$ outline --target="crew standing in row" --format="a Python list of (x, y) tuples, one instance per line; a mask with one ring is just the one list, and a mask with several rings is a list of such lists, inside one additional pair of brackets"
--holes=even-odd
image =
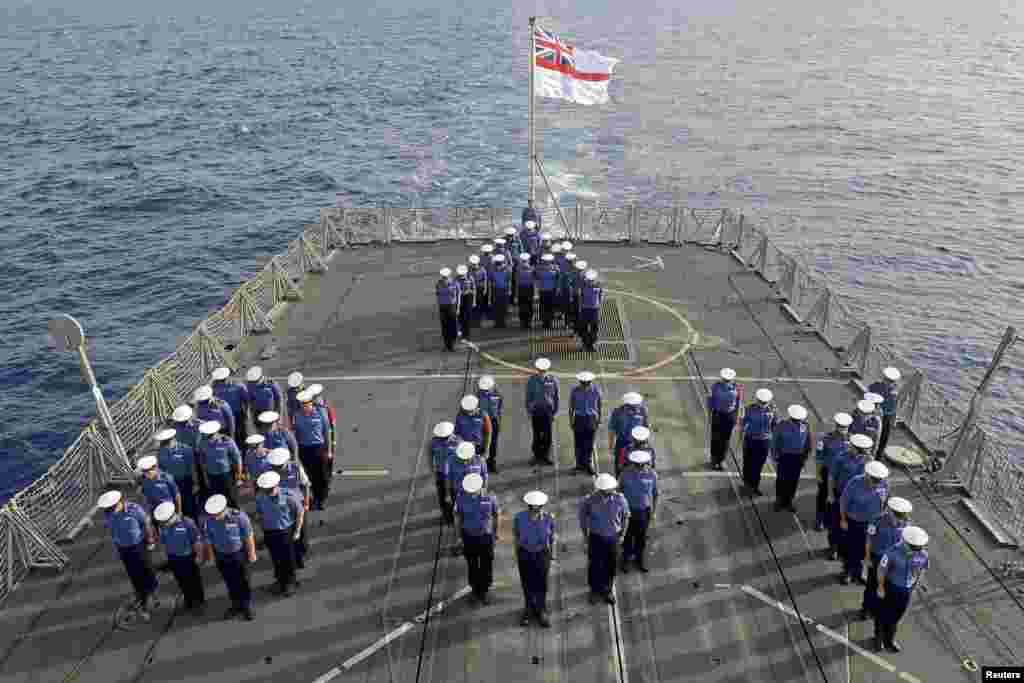
[(630, 519), (630, 509), (626, 498), (616, 491), (618, 483), (615, 477), (607, 473), (601, 473), (595, 479), (595, 491), (583, 499), (579, 511), (579, 520), (588, 558), (588, 580), (591, 591), (591, 603), (601, 596), (609, 604), (615, 604), (614, 582), (619, 554)]
[(602, 395), (600, 389), (592, 384), (595, 378), (594, 372), (584, 371), (577, 374), (579, 384), (571, 393), (569, 405), (569, 414), (570, 426), (574, 434), (575, 458), (575, 472), (595, 475), (594, 458), (594, 441), (602, 416)]
[(104, 521), (111, 534), (114, 545), (126, 569), (135, 592), (137, 606), (147, 620), (153, 596), (159, 585), (158, 579), (151, 566), (146, 548), (153, 548), (156, 541), (156, 534), (144, 509), (139, 504), (124, 500), (120, 491), (113, 490), (105, 493), (99, 498), (98, 507), (104, 511)]
[(440, 277), (435, 285), (443, 342), (447, 351), (453, 351), (458, 331), (459, 307), (461, 299), (461, 293), (458, 283), (451, 277), (452, 273), (449, 268), (441, 268)]
[(179, 515), (170, 501), (159, 504), (154, 512), (154, 517), (159, 526), (159, 538), (165, 548), (169, 567), (182, 593), (186, 610), (201, 610), (205, 603), (205, 594), (202, 579), (197, 561), (203, 555), (203, 542), (198, 528), (193, 519)]
[(465, 476), (461, 483), (461, 491), (456, 500), (455, 509), (457, 523), (463, 542), (463, 551), (468, 567), (469, 583), (477, 600), (483, 604), (490, 603), (489, 593), (493, 580), (493, 565), (495, 544), (499, 539), (498, 523), (499, 511), (497, 497), (484, 491), (484, 478), (478, 473), (474, 472)]
[(755, 394), (756, 402), (747, 407), (744, 415), (742, 427), (743, 441), (743, 480), (749, 491), (756, 496), (763, 495), (759, 488), (764, 466), (771, 451), (774, 432), (778, 419), (773, 401), (773, 394), (768, 388), (757, 389)]
[(774, 449), (777, 455), (776, 510), (784, 510), (795, 512), (793, 502), (803, 467), (814, 443), (814, 438), (807, 424), (807, 411), (802, 405), (791, 405), (788, 409), (789, 419), (780, 423), (774, 434)]
[(533, 429), (533, 439), (532, 450), (535, 462), (549, 465), (553, 464), (551, 453), (553, 435), (553, 421), (559, 410), (559, 380), (547, 372), (552, 364), (548, 358), (540, 358), (535, 361), (536, 373), (528, 380), (526, 390), (526, 412), (530, 417)]
[(720, 373), (721, 379), (712, 385), (710, 394), (708, 398), (708, 409), (711, 417), (710, 460), (712, 469), (722, 471), (732, 432), (735, 425), (738, 408), (742, 404), (743, 396), (742, 387), (735, 383), (736, 371), (730, 368), (723, 368)]

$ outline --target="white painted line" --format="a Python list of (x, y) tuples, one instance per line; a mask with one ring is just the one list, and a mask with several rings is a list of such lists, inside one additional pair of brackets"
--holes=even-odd
[(369, 469), (365, 470), (336, 470), (335, 473), (345, 477), (375, 477), (388, 476), (391, 471), (387, 469)]
[[(690, 471), (686, 472), (680, 472), (677, 476), (685, 478), (695, 478), (699, 479), (706, 478), (740, 478), (740, 473), (732, 471)], [(776, 479), (778, 475), (776, 473), (766, 472), (762, 474), (762, 479)], [(807, 475), (801, 475), (800, 479), (805, 480), (817, 480), (816, 475), (811, 474)]]
[(732, 584), (723, 584), (717, 583), (713, 586), (717, 589), (730, 589), (732, 588)]
[[(412, 375), (349, 375), (306, 377), (306, 381), (321, 382), (332, 381), (402, 381), (423, 380), (427, 381), (444, 380), (464, 380), (464, 374), (416, 374)], [(654, 376), (612, 373), (596, 374), (596, 379), (604, 379), (634, 381), (688, 381), (701, 379), (695, 375)], [(797, 383), (848, 384), (849, 380), (830, 378), (783, 378), (761, 377), (736, 377), (740, 381), (758, 383)], [(493, 374), (496, 380), (524, 380), (534, 373), (531, 369), (530, 373), (502, 374)], [(566, 379), (575, 379), (575, 373), (565, 373), (549, 372), (549, 374)], [(480, 350), (475, 343), (462, 341), (475, 350)], [(284, 381), (286, 377), (271, 377), (276, 381)]]

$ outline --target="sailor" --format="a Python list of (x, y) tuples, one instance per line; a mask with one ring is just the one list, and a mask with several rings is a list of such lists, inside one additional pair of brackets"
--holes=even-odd
[(534, 284), (536, 270), (530, 263), (531, 257), (528, 252), (524, 252), (519, 257), (520, 261), (517, 275), (518, 293), (517, 291), (519, 318), (522, 329), (529, 329), (532, 325), (535, 289)]
[(830, 532), (829, 545), (834, 551), (829, 554), (830, 559), (835, 560), (841, 557), (845, 557), (845, 534), (840, 524), (839, 498), (851, 478), (863, 474), (873, 445), (872, 439), (862, 434), (857, 434), (849, 438), (850, 447), (845, 455), (841, 454), (835, 456), (830, 467)]
[(440, 277), (435, 286), (444, 346), (447, 351), (453, 351), (457, 336), (458, 328), (459, 303), (461, 298), (461, 292), (457, 281), (451, 278), (451, 271), (448, 267), (440, 269)]
[[(840, 412), (834, 416), (835, 429), (816, 442), (816, 462), (818, 486), (816, 504), (816, 530), (823, 531), (832, 514), (829, 508), (829, 497), (830, 473), (837, 458), (845, 458), (849, 449), (849, 441), (848, 430), (853, 418), (848, 413)], [(833, 551), (830, 537), (830, 553)]]
[(500, 435), (504, 397), (495, 387), (494, 376), (484, 375), (479, 379), (477, 396), (481, 412), (487, 417), (490, 424), (489, 446), (486, 452), (488, 469), (490, 473), (497, 473), (498, 440)]
[(521, 221), (528, 229), (539, 229), (542, 222), (542, 217), (533, 204), (533, 200), (529, 200), (527, 208), (524, 208), (521, 217)]
[(239, 615), (249, 622), (254, 619), (252, 612), (252, 597), (249, 579), (249, 566), (257, 561), (254, 535), (250, 519), (244, 511), (228, 507), (226, 498), (222, 495), (212, 495), (205, 505), (206, 516), (202, 519), (200, 527), (205, 544), (204, 561), (214, 560), (225, 582), (232, 604), (224, 616), (227, 620)]
[(298, 394), (297, 398), (302, 405), (302, 409), (295, 419), (295, 431), (299, 454), (299, 459), (312, 481), (312, 489), (313, 509), (322, 510), (329, 494), (329, 479), (326, 471), (331, 465), (332, 454), (329, 449), (328, 425), (322, 412), (314, 406), (314, 395), (307, 389)]
[(598, 274), (594, 269), (589, 269), (584, 272), (580, 295), (579, 332), (584, 349), (592, 352), (596, 350), (595, 346), (599, 331), (600, 311), (603, 299), (603, 289), (598, 280)]
[(752, 403), (746, 408), (742, 424), (743, 448), (743, 481), (752, 495), (758, 496), (763, 495), (759, 488), (764, 465), (771, 451), (773, 435), (777, 420), (777, 416), (772, 393), (768, 388), (757, 389), (755, 394), (756, 402)]
[(541, 491), (530, 491), (523, 497), (528, 509), (517, 513), (514, 518), (515, 554), (525, 600), (525, 607), (521, 617), (521, 625), (528, 626), (532, 618), (536, 618), (537, 622), (544, 628), (550, 627), (546, 604), (549, 570), (556, 539), (555, 521), (552, 515), (542, 509), (549, 497)]
[(894, 639), (899, 622), (908, 607), (914, 589), (919, 583), (929, 565), (929, 557), (924, 548), (928, 542), (928, 534), (918, 526), (908, 526), (901, 532), (901, 542), (894, 545), (883, 554), (878, 567), (878, 588), (877, 595), (880, 602), (875, 624), (875, 650), (881, 650), (883, 646), (894, 652), (900, 652), (903, 647)]
[(105, 524), (111, 533), (113, 542), (127, 571), (136, 595), (137, 607), (146, 617), (152, 605), (152, 598), (159, 585), (158, 578), (151, 567), (147, 552), (155, 547), (156, 535), (142, 506), (135, 503), (124, 500), (120, 491), (112, 490), (101, 495), (98, 501), (98, 507), (104, 511)]
[(470, 341), (474, 322), (474, 313), (476, 306), (476, 284), (466, 265), (458, 265), (456, 269), (457, 276), (455, 281), (459, 288), (460, 296), (458, 307), (458, 323), (463, 339)]
[(719, 471), (723, 470), (723, 462), (726, 456), (732, 432), (736, 422), (738, 408), (742, 405), (743, 397), (742, 386), (735, 382), (736, 372), (731, 368), (723, 368), (720, 372), (720, 380), (712, 385), (708, 400), (708, 408), (711, 416), (710, 457), (712, 469)]
[(453, 500), (449, 498), (448, 475), (448, 464), (454, 458), (459, 439), (454, 435), (455, 427), (452, 422), (443, 421), (435, 425), (430, 446), (432, 467), (434, 474), (439, 507), (445, 523), (449, 524), (453, 523)]
[(540, 236), (537, 224), (532, 221), (526, 221), (524, 230), (521, 234), (521, 239), (524, 245), (524, 249), (531, 257), (531, 265), (535, 267), (537, 266), (542, 252)]
[(485, 488), (488, 480), (488, 471), (486, 463), (483, 458), (478, 455), (474, 446), (471, 442), (462, 441), (456, 448), (454, 457), (450, 458), (447, 466), (449, 499), (454, 503), (461, 491), (462, 482), (466, 475), (473, 473), (480, 474)]
[(588, 582), (591, 590), (590, 601), (595, 602), (598, 597), (603, 597), (608, 604), (615, 604), (614, 587), (617, 560), (623, 539), (629, 524), (630, 510), (626, 498), (616, 491), (618, 483), (615, 477), (607, 473), (600, 473), (595, 480), (595, 491), (584, 498), (579, 507), (579, 518), (588, 560)]
[(575, 472), (595, 475), (594, 460), (594, 443), (597, 430), (602, 418), (602, 394), (599, 388), (593, 384), (595, 373), (588, 371), (583, 371), (577, 374), (579, 385), (571, 392), (569, 408), (569, 421), (574, 434), (575, 453), (576, 459)]
[(177, 514), (173, 503), (166, 501), (155, 507), (154, 516), (159, 528), (159, 538), (165, 548), (169, 566), (183, 595), (185, 609), (201, 611), (205, 602), (204, 588), (200, 571), (196, 561), (202, 552), (202, 540), (197, 526), (193, 520)]
[(154, 510), (160, 503), (167, 501), (174, 503), (177, 514), (182, 513), (182, 497), (173, 477), (168, 473), (160, 471), (157, 457), (151, 455), (140, 458), (137, 463), (138, 470), (142, 472), (142, 479), (141, 486), (143, 495), (150, 511)]
[(779, 423), (774, 434), (773, 448), (777, 458), (777, 480), (775, 509), (795, 512), (792, 502), (796, 492), (802, 469), (814, 443), (813, 435), (810, 431), (806, 421), (808, 412), (803, 406), (794, 404), (788, 407), (789, 419)]
[(644, 426), (649, 428), (649, 422), (647, 410), (643, 403), (643, 397), (637, 392), (628, 392), (622, 398), (623, 404), (612, 411), (608, 424), (610, 460), (619, 468), (617, 464), (625, 459), (626, 450), (631, 444), (633, 427)]
[(539, 291), (540, 305), (540, 315), (543, 329), (552, 329), (556, 298), (558, 289), (559, 271), (554, 262), (554, 255), (550, 253), (544, 253), (535, 274), (536, 286)]
[(494, 244), (485, 244), (481, 246), (480, 261), (481, 269), (486, 277), (487, 283), (485, 289), (485, 296), (482, 307), (482, 313), (489, 318), (493, 313), (493, 301), (494, 297), (492, 276), (494, 265), (493, 259), (494, 249)]
[(877, 614), (878, 565), (884, 552), (900, 541), (903, 529), (909, 525), (912, 506), (908, 500), (895, 496), (888, 499), (887, 508), (876, 522), (868, 525), (867, 532), (867, 542), (865, 548), (865, 561), (868, 567), (867, 579), (863, 597), (862, 607), (858, 616), (862, 620)]
[[(303, 504), (303, 510), (307, 512), (312, 508), (311, 482), (300, 462), (292, 458), (287, 448), (277, 448), (270, 451), (268, 461), (273, 469), (280, 477), (279, 487), (295, 494)], [(296, 567), (302, 570), (305, 566), (305, 559), (309, 553), (309, 547), (307, 539), (308, 524), (302, 523), (300, 530), (299, 538), (295, 545), (296, 555)]]
[[(293, 457), (297, 458), (299, 453), (298, 446), (294, 433), (284, 428), (280, 423), (280, 415), (275, 411), (265, 411), (257, 415), (257, 429), (264, 438), (263, 446), (270, 450), (283, 447), (289, 449)], [(294, 418), (302, 413), (300, 401), (299, 408), (292, 416), (294, 430)]]
[(277, 384), (264, 376), (262, 366), (253, 366), (247, 372), (247, 381), (246, 388), (249, 398), (248, 410), (250, 415), (258, 415), (263, 412), (270, 411), (283, 415), (286, 408), (281, 392)]
[(519, 268), (522, 262), (520, 258), (523, 252), (523, 247), (518, 234), (514, 227), (508, 227), (504, 231), (508, 264), (513, 272), (513, 282), (510, 291), (510, 304), (515, 305), (517, 301), (519, 274)]
[(504, 255), (507, 264), (510, 259), (511, 254), (506, 241), (504, 237), (500, 237), (493, 240), (494, 248), (493, 256), (497, 256), (499, 254)]
[(526, 411), (531, 419), (533, 434), (532, 450), (534, 463), (553, 464), (551, 453), (552, 439), (552, 423), (559, 410), (559, 380), (547, 372), (552, 365), (548, 358), (538, 358), (534, 364), (537, 371), (528, 381), (526, 391)]
[(584, 275), (588, 267), (588, 262), (578, 258), (572, 262), (575, 275), (575, 280), (576, 288), (575, 297), (576, 303), (574, 317), (575, 322), (574, 327), (576, 334), (581, 335), (582, 324), (582, 290), (585, 283)]
[(873, 383), (868, 387), (868, 391), (883, 397), (880, 407), (882, 423), (877, 445), (877, 452), (881, 457), (885, 457), (885, 451), (896, 417), (898, 397), (898, 388), (897, 383), (901, 377), (900, 371), (894, 367), (888, 367), (883, 370), (883, 380)]
[(333, 406), (327, 402), (323, 392), (324, 388), (321, 384), (316, 383), (309, 385), (308, 390), (312, 394), (314, 408), (319, 410), (326, 421), (327, 427), (327, 433), (328, 457), (329, 465), (326, 471), (326, 486), (329, 490), (333, 476), (333, 464), (337, 450), (336, 412)]
[(510, 302), (511, 291), (513, 284), (513, 272), (506, 262), (506, 254), (496, 254), (493, 259), (493, 265), (491, 275), (491, 281), (493, 293), (493, 306), (495, 327), (500, 329), (505, 328), (508, 307)]
[(238, 506), (235, 497), (235, 489), (241, 475), (241, 454), (233, 439), (222, 433), (220, 423), (208, 420), (200, 425), (200, 432), (208, 437), (200, 452), (199, 461), (201, 465), (208, 493), (224, 495), (234, 508)]
[(286, 392), (286, 403), (288, 418), (288, 423), (293, 429), (294, 425), (293, 423), (294, 417), (301, 411), (301, 405), (296, 398), (297, 394), (305, 388), (304, 377), (301, 373), (296, 371), (289, 374), (287, 380), (288, 388)]
[(290, 490), (280, 487), (280, 475), (276, 472), (270, 471), (261, 475), (257, 482), (259, 490), (256, 500), (256, 506), (264, 531), (264, 542), (271, 555), (277, 584), (275, 592), (286, 597), (290, 596), (297, 585), (296, 576), (295, 545), (299, 540), (304, 520), (304, 506), (298, 495)]
[(479, 255), (473, 254), (468, 257), (469, 264), (468, 275), (475, 284), (476, 290), (474, 301), (475, 308), (473, 313), (474, 319), (474, 325), (479, 326), (482, 322), (486, 308), (485, 304), (488, 293), (489, 278), (489, 274), (481, 265), (481, 260)]
[(561, 241), (551, 244), (550, 251), (555, 257), (554, 263), (558, 268), (560, 274), (564, 272), (566, 267), (565, 254), (564, 254)]
[(159, 450), (157, 458), (160, 469), (172, 476), (178, 489), (181, 499), (181, 514), (194, 520), (196, 516), (194, 486), (196, 466), (196, 461), (194, 450), (189, 446), (179, 441), (175, 430), (171, 428), (166, 428), (159, 431), (154, 438), (159, 443)]
[(623, 451), (622, 462), (618, 464), (617, 471), (622, 472), (628, 465), (628, 454), (636, 451), (640, 451), (648, 453), (650, 457), (650, 466), (652, 470), (656, 469), (657, 459), (657, 453), (655, 448), (650, 441), (651, 431), (648, 427), (641, 425), (637, 425), (631, 429), (629, 442)]
[(493, 565), (495, 545), (498, 539), (498, 524), (499, 510), (497, 496), (482, 492), (484, 485), (483, 479), (478, 473), (469, 473), (462, 481), (460, 494), (456, 500), (455, 509), (457, 524), (463, 543), (463, 553), (467, 563), (469, 583), (477, 600), (483, 604), (489, 604), (490, 600), (488, 593), (493, 583)]
[(195, 414), (200, 423), (214, 421), (219, 424), (223, 433), (233, 439), (235, 432), (234, 416), (230, 407), (223, 401), (214, 397), (212, 387), (207, 384), (196, 389), (193, 396), (196, 405)]
[(227, 381), (232, 371), (226, 367), (219, 367), (213, 371), (211, 376), (213, 393), (215, 397), (228, 405), (233, 417), (234, 430), (231, 434), (238, 444), (244, 443), (247, 431), (246, 427), (247, 421), (244, 409), (248, 401), (248, 393), (245, 385)]
[(582, 279), (581, 273), (575, 267), (576, 254), (571, 253), (565, 254), (566, 267), (562, 273), (563, 285), (561, 290), (563, 309), (562, 313), (565, 321), (565, 325), (567, 329), (577, 330), (580, 283)]
[(554, 257), (554, 263), (557, 273), (555, 295), (553, 305), (553, 319), (558, 318), (562, 318), (564, 313), (564, 287), (566, 283), (565, 276), (565, 264), (564, 255), (562, 252), (561, 243), (555, 243), (550, 246), (549, 251)]
[(508, 249), (513, 259), (518, 260), (522, 252), (523, 254), (523, 244), (519, 234), (515, 228), (510, 226), (504, 229), (503, 234), (507, 244)]
[[(877, 444), (882, 425), (881, 420), (875, 412), (875, 402), (866, 398), (859, 401), (853, 414), (850, 430), (851, 435), (862, 434), (867, 436), (872, 439), (873, 444)], [(868, 455), (874, 457), (874, 449)]]
[(844, 586), (851, 581), (862, 583), (862, 573), (868, 525), (876, 522), (884, 510), (889, 493), (889, 489), (886, 480), (889, 473), (887, 467), (879, 461), (873, 460), (865, 465), (865, 474), (851, 478), (840, 497), (840, 526), (844, 533), (845, 543), (845, 555), (844, 572), (839, 579)]
[[(261, 434), (253, 434), (246, 439), (246, 449), (243, 458), (244, 471), (247, 482), (253, 485), (247, 488), (253, 488), (255, 482), (261, 474), (273, 468), (268, 459), (270, 449), (265, 446), (266, 438)], [(255, 493), (251, 489), (248, 494)]]
[(651, 453), (637, 449), (629, 454), (629, 464), (622, 477), (622, 491), (629, 505), (629, 521), (623, 544), (622, 569), (625, 574), (629, 568), (628, 562), (632, 559), (641, 571), (648, 572), (644, 555), (648, 528), (655, 515), (658, 497), (657, 476), (651, 464)]
[[(483, 456), (489, 452), (490, 442), (492, 434), (490, 418), (485, 412), (480, 410), (480, 401), (476, 395), (466, 395), (461, 399), (460, 409), (455, 418), (455, 433), (461, 440), (473, 443), (476, 453)], [(455, 482), (456, 492), (461, 485), (461, 479)]]
[(197, 451), (200, 444), (200, 435), (198, 431), (198, 427), (201, 422), (194, 417), (194, 412), (191, 406), (184, 404), (175, 408), (172, 414), (171, 425), (169, 425), (175, 429), (177, 442), (183, 445), (187, 445), (195, 451)]
[(540, 236), (541, 244), (541, 253), (550, 253), (552, 245), (552, 235), (547, 232), (541, 232)]

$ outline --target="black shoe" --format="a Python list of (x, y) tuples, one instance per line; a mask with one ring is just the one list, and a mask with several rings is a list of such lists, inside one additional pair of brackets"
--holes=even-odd
[(869, 619), (869, 613), (865, 608), (861, 608), (858, 612), (856, 616), (856, 620), (863, 621)]
[(493, 460), (487, 460), (488, 472), (494, 474), (498, 473), (498, 468), (497, 463)]
[(551, 625), (546, 610), (543, 610), (538, 613), (537, 618), (539, 625), (543, 628), (550, 628)]
[(861, 576), (857, 576), (853, 579), (856, 584), (863, 586), (866, 586), (866, 582)]
[(761, 492), (759, 488), (756, 488), (752, 489), (752, 495), (758, 497), (763, 495), (762, 490)]
[(840, 576), (839, 581), (840, 584), (846, 586), (844, 585), (849, 585), (851, 580), (850, 579), (849, 575), (848, 575), (844, 573)]
[(528, 626), (531, 621), (531, 610), (525, 608), (521, 616), (520, 622), (521, 626)]
[(637, 563), (637, 567), (641, 572), (645, 573), (649, 573), (649, 569), (643, 561), (638, 561)]
[(879, 652), (883, 651), (884, 647), (883, 642), (880, 636), (875, 636), (872, 643), (874, 651)]
[(223, 618), (226, 620), (230, 620), (234, 618), (240, 611), (236, 608), (231, 606), (224, 614)]
[(246, 621), (254, 621), (254, 616), (249, 608), (245, 608), (247, 609), (242, 610), (241, 615), (242, 613), (242, 618)]
[(902, 648), (901, 644), (893, 639), (886, 643), (886, 647), (891, 651), (895, 653), (901, 652)]
[(294, 593), (294, 588), (291, 584), (282, 588), (281, 595), (284, 597), (291, 597)]
[(838, 552), (834, 549), (829, 549), (827, 555), (828, 553), (828, 559), (831, 561), (838, 561)]
[(612, 592), (609, 592), (604, 595), (605, 602), (610, 605), (616, 605), (616, 598)]

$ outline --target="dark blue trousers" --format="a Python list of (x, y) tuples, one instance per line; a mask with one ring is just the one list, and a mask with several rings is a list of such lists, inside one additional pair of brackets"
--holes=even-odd
[(618, 546), (617, 539), (604, 537), (591, 532), (588, 537), (589, 550), (588, 579), (591, 591), (603, 595), (609, 594), (612, 590), (617, 567), (617, 558)]
[(278, 584), (282, 589), (295, 582), (295, 545), (293, 539), (293, 527), (279, 530), (264, 529), (264, 542), (270, 553), (274, 568), (274, 573)]
[(546, 610), (546, 603), (548, 579), (551, 557), (548, 549), (532, 552), (519, 547), (518, 552), (518, 567), (527, 610), (528, 609), (538, 612)]
[(218, 553), (215, 560), (218, 568), (224, 579), (233, 607), (240, 610), (251, 609), (252, 605), (252, 599), (245, 548), (236, 552), (222, 555)]
[(520, 321), (522, 329), (529, 329), (532, 325), (534, 302), (534, 286), (528, 287), (520, 287), (518, 294), (518, 308)]
[(908, 608), (912, 593), (912, 589), (896, 586), (887, 579), (885, 599), (879, 603), (875, 624), (875, 634), (885, 642), (891, 642), (894, 638), (900, 620)]
[(159, 583), (158, 579), (150, 565), (144, 542), (131, 546), (118, 546), (118, 552), (128, 574), (137, 598), (140, 602), (157, 590)]
[(599, 308), (580, 307), (579, 318), (578, 331), (584, 346), (588, 350), (593, 348), (598, 336), (599, 322)]
[(501, 417), (491, 417), (491, 425), (492, 427), (489, 448), (489, 452), (486, 454), (489, 467), (494, 468), (498, 454), (498, 444), (501, 428)]
[(475, 300), (475, 292), (473, 295), (463, 296), (460, 303), (458, 319), (463, 338), (467, 340), (471, 340), (471, 330), (474, 324)]
[(839, 496), (839, 492), (833, 489), (833, 502), (828, 508), (829, 544), (830, 548), (835, 549), (841, 556), (845, 556), (845, 532), (840, 528)]
[(863, 597), (862, 609), (870, 615), (876, 615), (879, 604), (877, 596), (878, 578), (878, 565), (882, 557), (871, 552), (869, 560), (865, 591)]
[(785, 506), (791, 505), (799, 483), (800, 477), (805, 460), (804, 456), (799, 454), (790, 454), (780, 453), (778, 457), (777, 470), (776, 494), (777, 502)]
[(817, 474), (816, 517), (817, 524), (827, 525), (828, 521), (829, 510), (827, 505), (829, 481), (829, 471), (828, 467), (824, 465), (816, 464)]
[(867, 538), (867, 528), (868, 522), (864, 522), (848, 519), (848, 527), (845, 533), (845, 546), (844, 569), (851, 579), (856, 580), (860, 579), (863, 567), (864, 551)]
[(510, 301), (509, 289), (495, 289), (494, 291), (494, 314), (495, 328), (505, 328), (508, 308)]
[(574, 439), (576, 462), (578, 468), (590, 470), (593, 469), (594, 442), (596, 433), (596, 427), (594, 423), (594, 419), (586, 416), (578, 416), (575, 421), (574, 432)]
[(467, 563), (469, 583), (476, 595), (481, 596), (487, 593), (493, 582), (494, 537), (490, 534), (474, 535), (462, 531), (463, 543), (463, 554)]
[(457, 335), (457, 327), (456, 306), (452, 304), (439, 305), (439, 312), (442, 336), (445, 347), (449, 350), (453, 350)]
[(190, 478), (174, 479), (181, 495), (182, 503), (182, 515), (191, 518), (195, 521), (197, 519), (196, 498), (193, 488), (193, 479), (189, 477)]
[(532, 447), (534, 458), (542, 460), (551, 460), (552, 432), (552, 426), (553, 418), (551, 415), (539, 414), (533, 414), (531, 419), (533, 430), (533, 442)]
[(230, 472), (225, 474), (207, 474), (208, 484), (208, 496), (220, 494), (225, 496), (229, 507), (238, 508), (237, 502), (235, 498), (234, 474)]
[(551, 329), (555, 311), (555, 306), (556, 290), (551, 290), (547, 291), (541, 290), (540, 295), (540, 314), (542, 325), (544, 329)]
[(436, 488), (439, 506), (444, 520), (447, 524), (453, 523), (453, 503), (449, 497), (449, 488), (447, 480), (443, 472), (437, 472), (435, 475)]
[(743, 482), (750, 488), (758, 491), (764, 466), (770, 452), (771, 440), (765, 439), (744, 438), (743, 467)]
[[(308, 524), (304, 523), (300, 532), (300, 539), (294, 544), (295, 550), (295, 565), (297, 569), (305, 569), (305, 558), (309, 551), (309, 547), (307, 537), (307, 530)], [(292, 529), (292, 533), (294, 533), (294, 526)]]
[(194, 555), (180, 556), (168, 555), (169, 566), (184, 597), (184, 607), (188, 609), (202, 604), (206, 601), (200, 571)]
[(631, 508), (629, 521), (623, 544), (623, 560), (632, 559), (642, 563), (643, 561), (651, 515), (651, 508), (639, 509)]
[(728, 413), (720, 412), (712, 412), (711, 419), (711, 433), (710, 454), (712, 464), (721, 464), (725, 459), (730, 438), (736, 422), (736, 411)]

